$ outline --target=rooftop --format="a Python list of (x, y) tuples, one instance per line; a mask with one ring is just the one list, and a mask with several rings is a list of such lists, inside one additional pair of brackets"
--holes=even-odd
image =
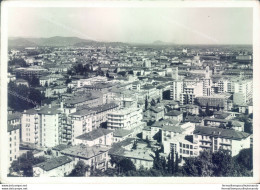
[(89, 159), (109, 150), (109, 148), (104, 146), (97, 145), (91, 146), (92, 147), (86, 145), (80, 144), (79, 145), (73, 146), (69, 148), (62, 150), (61, 153), (68, 156), (77, 157), (85, 159)]
[(72, 161), (69, 157), (65, 156), (62, 156), (58, 157), (52, 158), (44, 162), (34, 165), (33, 167), (39, 167), (44, 170), (46, 171), (50, 171), (50, 170), (54, 169), (71, 162)]
[(167, 116), (178, 116), (184, 113), (179, 111), (173, 110), (165, 114)]
[(134, 132), (133, 131), (133, 130), (119, 129), (117, 130), (115, 130), (114, 133), (114, 137), (124, 137)]
[(97, 128), (99, 129), (96, 129), (92, 131), (81, 135), (75, 138), (78, 139), (91, 141), (94, 140), (98, 138), (106, 135), (113, 132), (114, 131), (102, 128)]
[(225, 129), (213, 127), (205, 127), (197, 126), (196, 128), (195, 126), (194, 134), (204, 135), (215, 136), (225, 138), (236, 140), (241, 140), (246, 138), (250, 136), (250, 134), (243, 132), (242, 132), (235, 130), (229, 129)]

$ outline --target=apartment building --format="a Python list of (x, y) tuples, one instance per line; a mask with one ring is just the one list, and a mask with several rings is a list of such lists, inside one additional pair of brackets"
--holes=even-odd
[(217, 128), (215, 127), (203, 127), (197, 126), (194, 131), (193, 136), (193, 140), (194, 144), (198, 146), (199, 151), (208, 150), (212, 151), (214, 152), (219, 150), (220, 149), (230, 150), (232, 156), (236, 156), (239, 152), (241, 150), (246, 148), (250, 148), (250, 134), (247, 133), (234, 130)]
[(26, 110), (23, 112), (21, 121), (22, 125), (21, 130), (22, 128), (22, 131), (21, 136), (22, 142), (45, 147), (52, 147), (58, 145), (62, 140), (61, 129), (62, 131), (62, 123), (61, 118), (62, 114), (62, 110), (59, 105), (50, 105), (52, 104), (40, 107), (34, 109)]
[(253, 94), (253, 81), (251, 80), (241, 80), (234, 83), (234, 93), (233, 98), (234, 104), (239, 105), (247, 104), (248, 103), (252, 102)]
[(182, 92), (183, 94), (183, 81), (179, 80), (175, 80), (177, 81), (173, 81), (170, 92), (170, 97), (171, 99), (176, 101), (180, 101), (181, 97), (180, 96)]
[(142, 121), (142, 110), (139, 108), (125, 108), (120, 110), (114, 111), (108, 114), (108, 121), (107, 125), (108, 129), (118, 129), (122, 128), (127, 129), (134, 129), (140, 127), (142, 124), (141, 119)]
[(11, 163), (19, 157), (19, 153), (20, 139), (20, 124), (8, 124), (7, 128), (8, 138), (8, 161), (10, 161), (6, 164), (8, 164), (8, 169), (11, 165)]
[(194, 101), (197, 96), (202, 96), (203, 94), (203, 83), (199, 82), (201, 83), (196, 83), (191, 85), (189, 84), (184, 86), (183, 91), (184, 92), (180, 94), (180, 105), (190, 104), (194, 104)]

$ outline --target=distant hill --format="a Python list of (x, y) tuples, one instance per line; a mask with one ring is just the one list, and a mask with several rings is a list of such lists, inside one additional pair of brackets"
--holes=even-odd
[(9, 39), (8, 41), (8, 45), (11, 46), (36, 46), (38, 45), (33, 42), (23, 38), (15, 38), (13, 39)]
[(117, 42), (98, 42), (93, 40), (89, 40), (83, 39), (76, 37), (68, 37), (54, 36), (56, 37), (44, 38), (9, 38), (8, 43), (9, 41), (9, 46), (77, 46), (81, 47), (80, 46), (103, 44), (114, 45), (122, 45), (125, 43)]
[(68, 37), (54, 36), (56, 37), (44, 38), (9, 38), (8, 43), (9, 41), (9, 46), (74, 46), (75, 44), (82, 43), (91, 43), (95, 42), (95, 41), (83, 39), (76, 37)]
[(159, 44), (157, 45), (165, 44), (165, 42), (158, 40), (156, 41), (154, 41), (153, 44)]

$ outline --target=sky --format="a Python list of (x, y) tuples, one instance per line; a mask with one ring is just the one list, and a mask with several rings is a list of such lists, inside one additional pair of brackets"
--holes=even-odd
[(8, 31), (9, 37), (50, 37), (57, 36), (78, 37), (92, 40), (110, 42), (147, 43), (152, 43), (159, 40), (167, 43), (186, 44), (252, 44), (253, 32), (253, 12), (252, 8), (163, 8), (101, 8), (97, 8), (40, 8), (18, 8), (12, 7), (8, 9)]

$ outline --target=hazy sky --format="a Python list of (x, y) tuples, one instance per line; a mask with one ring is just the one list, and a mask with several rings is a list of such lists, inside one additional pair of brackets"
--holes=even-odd
[(8, 32), (10, 37), (41, 37), (64, 36), (73, 36), (100, 41), (115, 41), (126, 42), (149, 43), (158, 40), (166, 42), (171, 42), (183, 44), (251, 44), (253, 33), (253, 12), (252, 8), (9, 8), (8, 17)]

